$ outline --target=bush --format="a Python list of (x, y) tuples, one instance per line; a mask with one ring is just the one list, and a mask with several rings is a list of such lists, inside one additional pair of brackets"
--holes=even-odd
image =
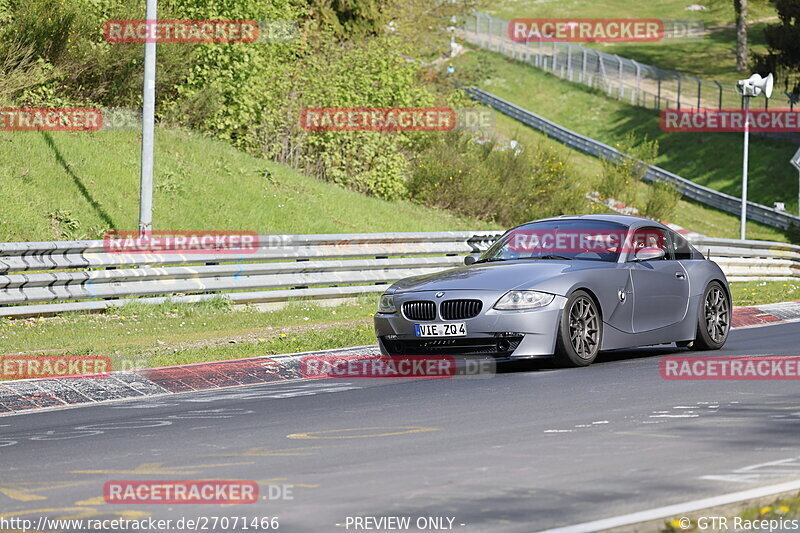
[(674, 213), (682, 196), (676, 186), (670, 183), (662, 181), (657, 181), (650, 185), (648, 198), (644, 208), (641, 211), (643, 215), (654, 220), (667, 221)]
[(636, 204), (637, 183), (644, 178), (648, 168), (654, 161), (658, 154), (658, 140), (650, 141), (645, 137), (641, 143), (637, 144), (635, 136), (630, 132), (624, 140), (616, 145), (617, 149), (630, 156), (621, 158), (617, 160), (603, 160), (601, 180), (598, 186), (598, 191), (603, 199), (611, 198), (629, 205)]
[(416, 201), (432, 206), (453, 210), (466, 215), (474, 216), (509, 226), (544, 217), (581, 212), (586, 207), (582, 191), (575, 187), (568, 167), (551, 152), (541, 149), (526, 151), (518, 147), (500, 146), (496, 142), (476, 143), (466, 132), (451, 132), (443, 134), (433, 134), (426, 147), (414, 161), (408, 186), (410, 196)]

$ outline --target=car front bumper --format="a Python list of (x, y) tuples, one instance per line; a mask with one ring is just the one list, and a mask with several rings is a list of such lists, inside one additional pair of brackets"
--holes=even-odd
[[(469, 290), (449, 290), (443, 298), (436, 298), (436, 291), (424, 291), (393, 294), (397, 312), (389, 314), (379, 313), (374, 316), (375, 329), (381, 352), (386, 355), (486, 355), (511, 359), (551, 356), (554, 352), (558, 325), (567, 298), (558, 296), (547, 306), (530, 310), (518, 311), (500, 311), (492, 308), (504, 292)], [(476, 299), (482, 301), (482, 309), (476, 317), (467, 319), (447, 320), (441, 319), (440, 302), (454, 299)], [(421, 338), (416, 336), (414, 324), (464, 322), (467, 332), (467, 337), (449, 337)], [(430, 301), (436, 303), (436, 317), (433, 321), (410, 320), (403, 313), (403, 303), (409, 301)]]

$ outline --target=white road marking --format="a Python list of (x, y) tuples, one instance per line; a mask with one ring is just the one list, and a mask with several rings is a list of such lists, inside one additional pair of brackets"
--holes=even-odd
[(758, 488), (707, 498), (687, 502), (608, 518), (569, 526), (540, 531), (540, 533), (582, 533), (628, 526), (639, 523), (682, 515), (695, 511), (746, 501), (800, 489), (800, 479), (790, 482)]
[(735, 483), (754, 483), (760, 480), (783, 478), (797, 475), (800, 471), (800, 457), (793, 457), (744, 467), (725, 474), (711, 475), (701, 476), (701, 479), (707, 480), (728, 482)]

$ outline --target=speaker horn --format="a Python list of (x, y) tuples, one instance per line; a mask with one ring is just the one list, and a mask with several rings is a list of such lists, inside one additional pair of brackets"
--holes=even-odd
[(771, 73), (766, 77), (762, 78), (759, 74), (753, 74), (749, 79), (740, 80), (737, 84), (737, 92), (744, 96), (759, 96), (763, 92), (767, 98), (770, 98), (772, 94), (774, 85), (774, 78)]

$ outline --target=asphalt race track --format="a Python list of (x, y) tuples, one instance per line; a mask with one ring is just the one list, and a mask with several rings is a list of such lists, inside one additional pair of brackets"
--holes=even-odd
[[(113, 518), (279, 517), (279, 532), (355, 531), (351, 517), (411, 517), (412, 532), (419, 517), (444, 520), (422, 531), (452, 530), (466, 532), (533, 531), (579, 523), (800, 478), (800, 390), (794, 381), (666, 381), (659, 376), (658, 358), (669, 353), (694, 354), (670, 347), (606, 352), (595, 365), (582, 369), (554, 370), (540, 363), (507, 367), (491, 378), (436, 380), (333, 380), (253, 386), (0, 417), (0, 508), (4, 517)], [(107, 480), (218, 479), (254, 480), (260, 485), (262, 501), (248, 505), (107, 505), (102, 494)], [(712, 355), (800, 355), (800, 323), (731, 331), (727, 348)], [(282, 487), (290, 487), (291, 499), (277, 497)]]

